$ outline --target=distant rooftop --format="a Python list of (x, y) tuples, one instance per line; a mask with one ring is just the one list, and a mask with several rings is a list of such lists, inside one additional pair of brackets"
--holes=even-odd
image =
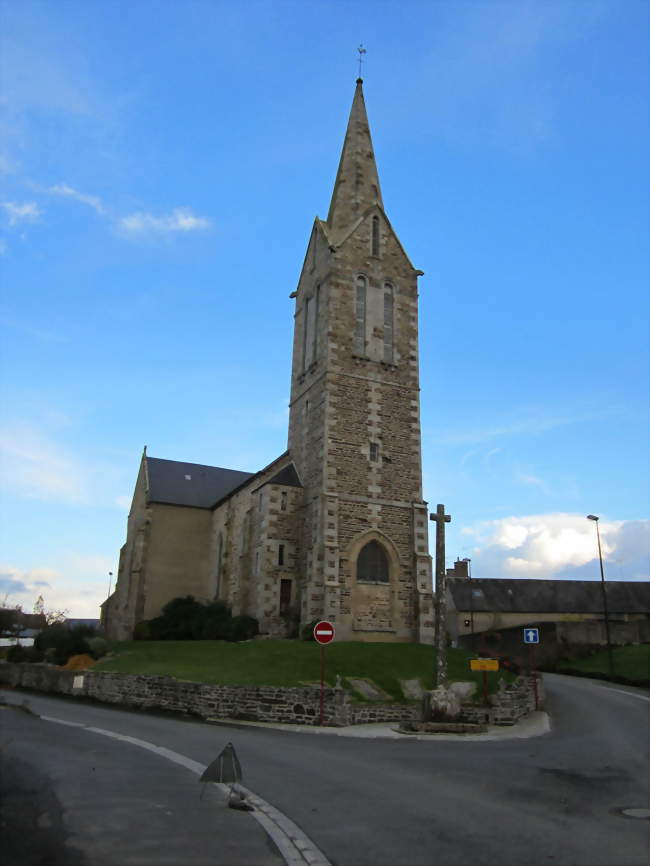
[(64, 625), (69, 628), (73, 628), (79, 626), (85, 626), (98, 629), (100, 626), (100, 618), (65, 618)]
[[(448, 577), (447, 584), (455, 609), (461, 611), (489, 611), (521, 613), (535, 612), (560, 613), (602, 613), (603, 607), (601, 581), (542, 580), (532, 579), (503, 579)], [(650, 581), (608, 581), (606, 587), (609, 613), (650, 613)]]
[(222, 468), (150, 457), (146, 456), (149, 481), (149, 498), (150, 502), (206, 508), (210, 508), (219, 500), (226, 496), (253, 475), (252, 473)]

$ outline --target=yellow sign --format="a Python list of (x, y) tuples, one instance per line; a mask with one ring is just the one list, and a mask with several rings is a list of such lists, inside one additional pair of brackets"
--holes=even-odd
[(485, 659), (470, 659), (470, 668), (474, 671), (499, 671), (499, 659)]

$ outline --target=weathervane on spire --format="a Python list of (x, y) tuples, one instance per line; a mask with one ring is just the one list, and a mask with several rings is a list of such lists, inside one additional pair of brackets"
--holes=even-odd
[(359, 61), (359, 79), (361, 79), (362, 71), (362, 67), (363, 57), (367, 52), (363, 45), (364, 44), (360, 44), (358, 48), (359, 58), (358, 63)]

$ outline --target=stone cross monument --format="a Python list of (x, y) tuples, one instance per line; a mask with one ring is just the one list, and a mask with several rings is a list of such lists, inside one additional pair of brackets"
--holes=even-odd
[(437, 653), (436, 687), (447, 686), (447, 652), (446, 629), (446, 577), (445, 554), (445, 523), (451, 522), (451, 515), (445, 514), (444, 505), (438, 503), (435, 514), (430, 514), (430, 519), (436, 522), (435, 590), (436, 594), (435, 611), (435, 638)]

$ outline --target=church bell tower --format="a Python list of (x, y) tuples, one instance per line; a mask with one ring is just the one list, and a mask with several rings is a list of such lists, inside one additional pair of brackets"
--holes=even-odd
[(315, 219), (295, 297), (294, 335), (288, 447), (305, 491), (298, 568), (303, 623), (322, 618), (334, 622), (339, 640), (430, 641), (433, 635), (431, 561), (428, 550), (427, 506), (422, 497), (418, 340), (418, 275), (385, 214), (361, 82), (358, 78), (327, 220)]

